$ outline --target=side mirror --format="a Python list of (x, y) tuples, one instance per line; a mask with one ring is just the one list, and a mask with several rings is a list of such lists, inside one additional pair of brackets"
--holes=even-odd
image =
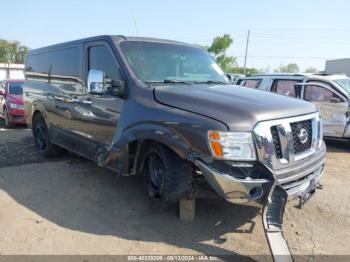
[(87, 86), (88, 88), (88, 92), (92, 94), (103, 94), (105, 90), (105, 73), (102, 71), (101, 70), (91, 69), (90, 71), (89, 69), (88, 79), (87, 83), (88, 82)]
[(0, 90), (0, 96), (5, 96), (5, 91), (4, 90)]
[(125, 82), (121, 80), (112, 80), (112, 95), (115, 96), (124, 97), (125, 95)]

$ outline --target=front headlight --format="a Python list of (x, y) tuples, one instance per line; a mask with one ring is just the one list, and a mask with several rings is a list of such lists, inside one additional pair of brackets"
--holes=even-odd
[(24, 109), (24, 106), (22, 105), (16, 104), (14, 103), (10, 103), (10, 107), (14, 109)]
[(228, 160), (234, 160), (247, 161), (256, 160), (255, 148), (251, 132), (225, 132), (213, 131), (209, 130), (208, 133), (208, 139), (210, 148), (212, 153), (214, 157), (221, 159)]

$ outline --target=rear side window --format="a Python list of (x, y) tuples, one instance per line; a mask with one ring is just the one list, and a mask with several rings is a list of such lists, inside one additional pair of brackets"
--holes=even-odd
[(37, 80), (41, 79), (45, 81), (49, 81), (48, 77), (52, 78), (59, 77), (59, 78), (66, 77), (79, 77), (79, 49), (75, 47), (73, 48), (68, 48), (32, 55), (28, 55), (26, 63), (26, 70), (27, 78), (33, 78)]
[(271, 92), (272, 91), (275, 92), (279, 94), (292, 97), (296, 97), (297, 96), (295, 84), (299, 83), (297, 82), (299, 81), (291, 80), (275, 80), (273, 83)]
[(258, 88), (261, 82), (261, 79), (245, 79), (247, 80), (242, 80), (240, 83), (240, 85), (250, 88)]
[(304, 99), (308, 101), (319, 102), (334, 102), (332, 103), (342, 102), (342, 99), (334, 93), (331, 91), (325, 88), (319, 86), (313, 85), (307, 85), (309, 86), (305, 86), (305, 92)]

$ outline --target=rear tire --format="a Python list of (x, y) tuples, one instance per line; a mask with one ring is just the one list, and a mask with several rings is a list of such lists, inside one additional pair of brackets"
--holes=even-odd
[(54, 157), (59, 155), (63, 153), (64, 151), (65, 150), (56, 145), (50, 142), (48, 129), (47, 128), (44, 118), (40, 115), (36, 115), (33, 120), (33, 133), (35, 141), (36, 146), (42, 156), (47, 157)]
[(168, 148), (158, 143), (151, 143), (147, 152), (146, 164), (145, 169), (148, 195), (155, 201), (176, 202), (182, 198), (190, 196), (193, 191), (193, 168), (191, 163), (185, 160), (181, 159), (178, 155)]
[(3, 111), (4, 117), (4, 124), (6, 128), (12, 128), (14, 126), (10, 119), (10, 116), (9, 116), (7, 108), (5, 107)]

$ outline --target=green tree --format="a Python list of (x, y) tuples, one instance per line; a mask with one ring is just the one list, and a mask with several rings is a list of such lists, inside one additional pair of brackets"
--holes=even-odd
[(225, 72), (231, 71), (231, 67), (237, 66), (236, 58), (232, 56), (228, 56), (226, 53), (227, 50), (233, 42), (233, 40), (229, 34), (224, 34), (223, 36), (219, 36), (214, 38), (212, 44), (208, 47), (206, 47), (207, 51), (215, 58), (217, 62)]
[(273, 71), (280, 73), (296, 73), (300, 72), (300, 70), (297, 64), (293, 63), (290, 63), (286, 65), (281, 64), (278, 69), (276, 69)]
[(318, 71), (318, 69), (314, 67), (310, 67), (308, 68), (303, 72), (306, 73), (317, 73)]
[[(235, 67), (228, 68), (230, 69), (225, 72), (231, 73), (244, 74), (244, 67), (235, 66)], [(260, 70), (256, 68), (246, 68), (245, 73), (245, 74), (249, 75), (247, 74), (255, 74), (262, 73), (263, 71), (261, 68)]]
[(25, 57), (29, 49), (29, 48), (21, 44), (20, 42), (16, 41), (9, 41), (2, 39), (0, 39), (0, 63), (9, 63), (7, 62), (14, 63), (24, 63)]

